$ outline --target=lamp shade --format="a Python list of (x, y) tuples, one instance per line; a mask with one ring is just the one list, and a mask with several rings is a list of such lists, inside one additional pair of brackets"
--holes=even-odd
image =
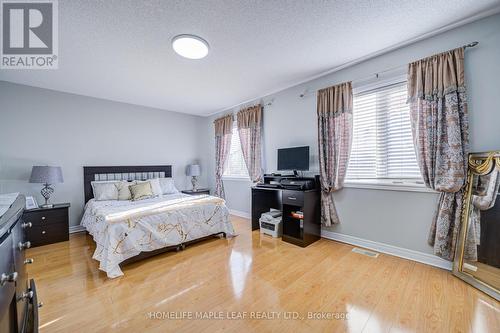
[(195, 164), (191, 165), (188, 165), (187, 170), (186, 172), (187, 176), (199, 176), (201, 172), (200, 171), (200, 166)]
[(59, 183), (63, 183), (63, 178), (62, 171), (61, 167), (53, 166), (33, 166), (31, 174), (29, 181), (31, 183), (43, 183), (50, 184)]

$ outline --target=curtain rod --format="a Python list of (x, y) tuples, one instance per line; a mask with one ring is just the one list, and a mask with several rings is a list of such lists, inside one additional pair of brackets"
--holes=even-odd
[[(231, 110), (233, 111), (229, 112), (223, 116), (217, 117), (218, 118), (214, 119), (214, 122), (227, 116), (232, 114), (233, 115), (237, 114), (238, 111)], [(274, 98), (269, 101), (265, 103), (260, 103), (263, 109), (264, 108), (271, 106), (274, 102)], [(257, 104), (259, 104), (258, 102)], [(254, 105), (256, 105), (255, 103)], [(241, 111), (241, 108), (240, 109)]]
[[(264, 108), (270, 106), (274, 103), (274, 98), (269, 101), (264, 103), (265, 102), (259, 103), (250, 103), (246, 105), (250, 105), (248, 106), (242, 106), (246, 104), (241, 104), (240, 106), (241, 106), (239, 110), (245, 109), (249, 107), (255, 106), (259, 104), (261, 104), (262, 108)], [(238, 112), (237, 110), (236, 112)]]
[[(375, 78), (378, 79), (380, 74), (381, 74), (401, 69), (407, 66), (407, 64), (403, 65), (401, 65), (396, 67), (392, 67), (364, 77), (351, 80), (351, 82), (360, 82)], [(471, 48), (476, 46), (480, 43), (478, 41), (474, 41), (474, 42), (469, 43), (462, 46), (464, 49), (469, 48)], [(299, 95), (300, 99), (311, 93), (314, 93), (318, 91), (320, 89), (318, 89), (311, 91), (307, 91), (307, 88), (304, 92)]]

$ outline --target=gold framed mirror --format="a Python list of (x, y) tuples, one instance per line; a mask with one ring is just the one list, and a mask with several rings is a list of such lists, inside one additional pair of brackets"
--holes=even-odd
[(463, 203), (462, 219), (453, 267), (453, 274), (496, 299), (500, 301), (500, 194), (499, 190), (500, 184), (500, 151), (480, 153), (470, 153), (468, 161), (468, 171)]

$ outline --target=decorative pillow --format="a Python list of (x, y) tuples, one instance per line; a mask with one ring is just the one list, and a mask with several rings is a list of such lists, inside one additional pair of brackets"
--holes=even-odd
[(129, 188), (131, 195), (132, 200), (134, 201), (141, 200), (149, 198), (151, 198), (153, 195), (151, 184), (148, 180), (144, 182), (140, 182), (134, 185), (130, 185)]
[(172, 178), (159, 178), (159, 181), (161, 189), (162, 194), (174, 194), (179, 192), (177, 188), (175, 186), (174, 182)]
[(109, 200), (118, 200), (118, 191), (117, 184), (121, 182), (118, 181), (91, 181), (91, 185), (93, 189), (94, 198), (96, 201)]
[(136, 181), (137, 184), (142, 183), (148, 182), (151, 184), (151, 188), (153, 193), (153, 196), (160, 196), (161, 198), (162, 194), (160, 184), (157, 177), (152, 179), (150, 179), (143, 181)]
[(154, 196), (162, 196), (163, 193), (160, 185), (159, 178), (155, 178), (147, 180), (150, 182), (152, 190)]
[(118, 200), (131, 200), (131, 193), (129, 187), (129, 186), (134, 185), (137, 183), (134, 181), (129, 182), (127, 181), (122, 181), (116, 184), (118, 191)]

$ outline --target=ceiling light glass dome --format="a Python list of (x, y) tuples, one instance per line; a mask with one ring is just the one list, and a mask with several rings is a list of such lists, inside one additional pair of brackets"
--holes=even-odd
[(200, 37), (193, 35), (182, 34), (184, 35), (179, 35), (173, 38), (172, 42), (172, 46), (175, 52), (181, 56), (190, 59), (201, 59), (207, 56), (209, 49), (209, 45), (207, 41)]

